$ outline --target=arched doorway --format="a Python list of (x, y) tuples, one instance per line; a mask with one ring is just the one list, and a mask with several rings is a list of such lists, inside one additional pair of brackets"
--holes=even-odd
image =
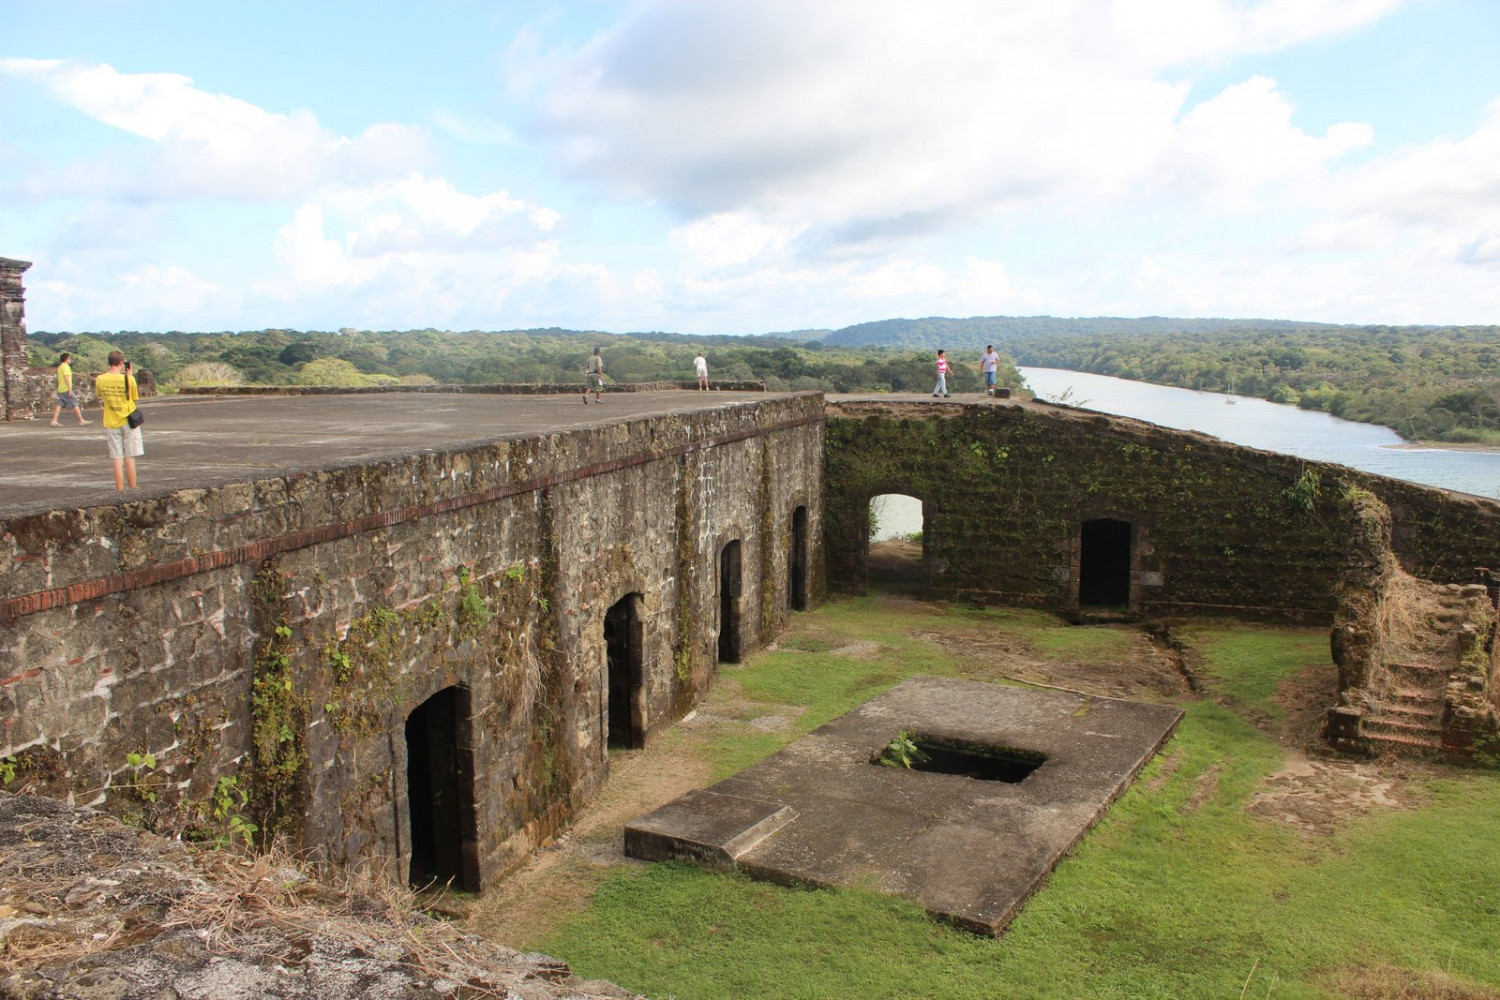
[(870, 589), (893, 593), (921, 594), (926, 586), (925, 556), (926, 514), (923, 502), (918, 498), (903, 494), (884, 494), (872, 498), (869, 507), (869, 553), (867, 561), (868, 584)]
[(718, 661), (735, 663), (740, 661), (742, 649), (740, 600), (742, 588), (742, 567), (741, 542), (737, 539), (724, 544), (719, 559), (719, 588), (720, 604), (718, 650)]
[(808, 606), (808, 528), (807, 507), (799, 506), (794, 509), (791, 520), (791, 546), (788, 558), (789, 579), (788, 598), (790, 608), (794, 611), (806, 611)]
[(409, 876), (411, 886), (419, 888), (437, 884), (474, 892), (479, 891), (476, 812), (474, 799), (473, 756), (470, 694), (466, 687), (452, 686), (439, 691), (412, 711), (405, 724), (407, 760), (407, 793), (411, 844)]
[(1130, 593), (1132, 524), (1108, 517), (1082, 522), (1080, 534), (1078, 602), (1083, 607), (1129, 607)]
[(619, 600), (606, 613), (603, 629), (607, 660), (607, 734), (606, 745), (610, 748), (630, 749), (643, 746), (643, 738), (639, 700), (643, 674), (643, 629), (639, 610), (640, 594), (632, 593)]

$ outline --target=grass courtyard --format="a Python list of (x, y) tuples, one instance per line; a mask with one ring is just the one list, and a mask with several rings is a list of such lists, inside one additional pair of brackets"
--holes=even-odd
[[(609, 784), (569, 837), (486, 898), (469, 929), (564, 958), (582, 976), (605, 978), (656, 998), (1265, 998), (1431, 998), (1500, 1000), (1500, 774), (1403, 761), (1348, 761), (1320, 756), (1312, 737), (1333, 689), (1326, 630), (1196, 622), (1174, 629), (1175, 653), (1132, 625), (1073, 627), (1048, 614), (1014, 609), (971, 610), (874, 597), (834, 602), (796, 619), (774, 648), (722, 669), (720, 681), (698, 711), (643, 750), (615, 755)], [(921, 674), (1048, 685), (1180, 706), (1187, 712), (1175, 735), (997, 941), (939, 924), (911, 903), (864, 891), (787, 889), (674, 864), (644, 865), (621, 856), (622, 825), (681, 793), (736, 772), (911, 675)]]

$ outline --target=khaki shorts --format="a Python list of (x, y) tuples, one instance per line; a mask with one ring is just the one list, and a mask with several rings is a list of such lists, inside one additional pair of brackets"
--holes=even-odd
[(105, 428), (104, 432), (108, 446), (110, 458), (114, 460), (139, 457), (144, 454), (142, 429), (123, 426), (118, 428)]

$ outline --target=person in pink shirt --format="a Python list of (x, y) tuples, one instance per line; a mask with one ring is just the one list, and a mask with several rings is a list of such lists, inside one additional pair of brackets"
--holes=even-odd
[(948, 391), (946, 381), (950, 368), (943, 349), (938, 349), (936, 363), (936, 374), (937, 380), (932, 396), (937, 397), (947, 397), (951, 395)]

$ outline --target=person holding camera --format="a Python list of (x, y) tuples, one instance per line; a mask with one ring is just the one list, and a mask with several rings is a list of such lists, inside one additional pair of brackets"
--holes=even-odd
[(135, 459), (144, 454), (143, 438), (139, 419), (132, 420), (131, 416), (136, 412), (137, 384), (131, 370), (132, 366), (119, 351), (112, 351), (108, 356), (109, 371), (95, 378), (95, 390), (103, 405), (102, 425), (113, 466), (116, 489), (135, 488), (137, 483)]

